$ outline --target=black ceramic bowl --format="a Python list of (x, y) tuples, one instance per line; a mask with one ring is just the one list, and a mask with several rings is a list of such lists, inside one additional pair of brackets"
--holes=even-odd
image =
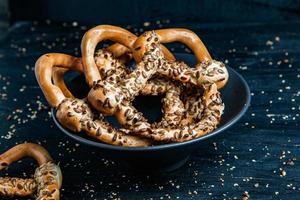
[[(167, 144), (149, 147), (140, 147), (132, 148), (116, 146), (102, 143), (91, 138), (82, 133), (75, 133), (65, 128), (57, 121), (54, 108), (52, 111), (52, 115), (56, 124), (62, 132), (81, 143), (93, 146), (106, 155), (109, 155), (118, 160), (124, 161), (131, 166), (137, 167), (141, 169), (168, 170), (173, 170), (179, 167), (185, 163), (193, 151), (196, 150), (203, 141), (222, 132), (223, 132), (239, 120), (246, 111), (250, 103), (250, 93), (249, 88), (245, 80), (235, 71), (231, 68), (228, 67), (229, 75), (229, 80), (226, 86), (222, 90), (221, 88), (222, 99), (225, 105), (225, 110), (221, 122), (216, 130), (202, 137), (181, 143), (177, 143)], [(159, 120), (161, 115), (160, 97), (146, 96), (148, 97), (137, 97), (133, 104), (151, 121)], [(82, 76), (74, 75), (67, 78), (66, 82), (72, 92), (79, 97), (83, 97), (87, 94), (88, 90), (87, 86), (83, 84), (85, 79)], [(189, 64), (194, 64), (195, 60), (194, 56), (187, 54), (176, 54), (176, 58), (179, 60), (183, 60)], [(112, 118), (107, 118), (114, 126), (118, 126), (117, 122)]]

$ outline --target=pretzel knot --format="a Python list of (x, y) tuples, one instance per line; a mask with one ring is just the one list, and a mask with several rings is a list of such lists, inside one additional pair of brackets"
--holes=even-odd
[(9, 150), (1, 155), (0, 156), (0, 171), (7, 167), (12, 163), (21, 159), (24, 157), (31, 157), (37, 161), (39, 165), (35, 172), (33, 179), (26, 179), (6, 177), (0, 177), (0, 195), (9, 197), (18, 196), (24, 196), (35, 195), (36, 199), (51, 200), (59, 200), (60, 189), (62, 184), (62, 175), (59, 166), (54, 163), (52, 159), (48, 153), (44, 148), (39, 145), (30, 143), (24, 143), (26, 144), (21, 144), (14, 147)]

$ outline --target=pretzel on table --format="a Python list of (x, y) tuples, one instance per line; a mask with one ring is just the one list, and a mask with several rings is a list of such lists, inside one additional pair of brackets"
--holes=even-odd
[(51, 157), (47, 151), (41, 146), (36, 144), (28, 143), (23, 143), (25, 144), (20, 144), (10, 149), (1, 155), (0, 156), (0, 171), (6, 168), (11, 164), (25, 157), (30, 157), (36, 160), (39, 166), (36, 170), (33, 179), (28, 179), (5, 177), (0, 177), (0, 195), (10, 197), (19, 196), (23, 196), (35, 195), (36, 199), (51, 200), (59, 200), (60, 190), (62, 183), (62, 174), (59, 166), (54, 163)]

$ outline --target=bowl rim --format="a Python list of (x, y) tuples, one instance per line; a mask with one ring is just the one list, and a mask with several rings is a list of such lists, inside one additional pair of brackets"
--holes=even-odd
[(246, 91), (246, 101), (243, 107), (239, 113), (222, 126), (207, 134), (198, 138), (182, 142), (165, 144), (158, 145), (154, 146), (144, 147), (131, 147), (117, 146), (104, 143), (98, 142), (84, 138), (79, 135), (72, 132), (63, 127), (58, 121), (56, 117), (56, 110), (52, 107), (51, 110), (52, 117), (57, 127), (64, 133), (75, 140), (82, 143), (99, 148), (102, 148), (117, 151), (158, 151), (164, 149), (170, 149), (184, 146), (204, 140), (216, 135), (224, 131), (230, 127), (238, 121), (246, 112), (250, 104), (251, 100), (250, 89), (245, 79), (237, 72), (233, 69), (229, 67), (226, 67), (240, 79)]

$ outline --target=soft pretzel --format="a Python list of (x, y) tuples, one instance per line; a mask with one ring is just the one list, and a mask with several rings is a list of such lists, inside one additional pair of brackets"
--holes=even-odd
[(52, 72), (54, 67), (61, 67), (79, 71), (83, 68), (80, 60), (81, 59), (64, 54), (53, 53), (51, 54), (45, 54), (38, 59), (35, 66), (35, 72), (37, 80), (49, 104), (57, 110), (56, 115), (60, 123), (71, 130), (77, 132), (83, 131), (90, 136), (103, 142), (115, 145), (130, 146), (148, 146), (152, 143), (148, 140), (134, 136), (128, 135), (121, 131), (114, 128), (104, 120), (101, 114), (95, 115), (85, 100), (73, 98), (69, 98), (65, 96), (60, 88), (52, 83)]
[(147, 51), (147, 40), (151, 34), (151, 37), (158, 37), (158, 42), (163, 43), (175, 42), (175, 41), (184, 43), (192, 50), (196, 57), (198, 61), (197, 65), (193, 68), (189, 68), (185, 63), (176, 61), (170, 61), (166, 59), (161, 60), (161, 64), (159, 66), (157, 71), (158, 73), (179, 81), (193, 84), (197, 86), (207, 83), (217, 83), (218, 88), (222, 88), (227, 82), (228, 78), (228, 72), (225, 66), (222, 62), (216, 61), (212, 59), (208, 51), (198, 36), (193, 32), (187, 29), (171, 28), (173, 29), (164, 29), (147, 32), (140, 36), (136, 41), (134, 45), (133, 57), (138, 61), (142, 60), (143, 56)]
[(11, 197), (16, 196), (26, 196), (31, 195), (35, 193), (36, 199), (51, 200), (59, 200), (60, 190), (62, 183), (62, 175), (59, 166), (55, 164), (49, 154), (44, 148), (39, 145), (30, 143), (23, 143), (25, 144), (20, 144), (10, 149), (6, 152), (0, 155), (0, 170), (2, 170), (9, 166), (10, 164), (19, 160), (25, 157), (30, 157), (36, 160), (39, 166), (36, 170), (34, 175), (34, 179), (26, 179), (5, 177), (5, 178), (0, 177), (0, 195)]

